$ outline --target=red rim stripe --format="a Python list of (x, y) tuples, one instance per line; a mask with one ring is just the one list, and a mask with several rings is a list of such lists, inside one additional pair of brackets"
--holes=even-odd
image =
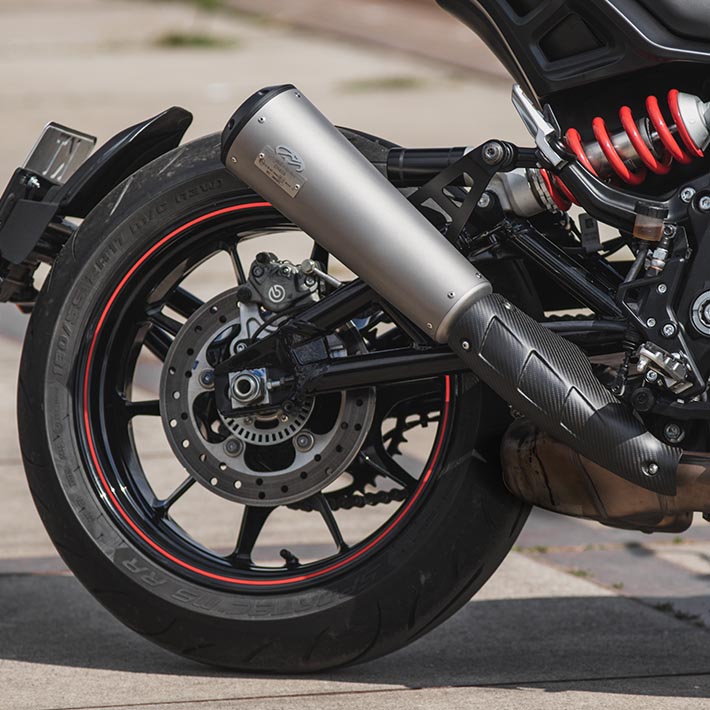
[(233, 206), (212, 212), (197, 218), (174, 230), (151, 247), (130, 269), (113, 292), (100, 316), (90, 345), (85, 367), (83, 387), (83, 422), (91, 459), (100, 482), (110, 502), (129, 527), (148, 545), (168, 560), (189, 571), (214, 580), (237, 585), (264, 587), (294, 584), (310, 580), (337, 570), (349, 564), (373, 549), (399, 525), (418, 499), (431, 478), (443, 446), (444, 437), (448, 424), (451, 395), (451, 376), (445, 376), (445, 405), (432, 459), (415, 492), (394, 520), (372, 541), (352, 555), (320, 571), (279, 580), (263, 580), (237, 579), (203, 570), (180, 559), (161, 547), (141, 530), (120, 504), (107, 480), (99, 462), (90, 426), (88, 394), (89, 388), (89, 375), (98, 337), (110, 311), (120, 292), (142, 264), (162, 246), (188, 229), (219, 216), (243, 210), (272, 207), (267, 201)]

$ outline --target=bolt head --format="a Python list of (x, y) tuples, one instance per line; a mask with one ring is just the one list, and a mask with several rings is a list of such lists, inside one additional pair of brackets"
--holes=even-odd
[(199, 382), (203, 387), (210, 388), (214, 386), (214, 370), (205, 370), (200, 373), (199, 378)]
[(242, 352), (248, 348), (247, 344), (243, 342), (239, 342), (236, 346), (236, 351), (238, 352)]
[(680, 195), (681, 200), (686, 203), (690, 203), (696, 193), (695, 189), (691, 187), (686, 187), (681, 190)]
[(484, 161), (490, 165), (495, 165), (501, 162), (505, 154), (503, 146), (498, 141), (492, 141), (484, 146), (482, 154)]
[(703, 319), (706, 323), (710, 323), (710, 303), (703, 308)]
[(648, 476), (654, 476), (658, 473), (659, 469), (658, 465), (654, 462), (649, 462), (643, 466), (643, 473)]
[(236, 164), (238, 161), (237, 157), (236, 156), (232, 156), (231, 158), (231, 162)]
[(461, 341), (461, 346), (464, 351), (469, 351), (471, 347), (471, 345), (469, 341), (465, 339)]
[(455, 298), (455, 292), (451, 291), (447, 293), (447, 298), (451, 299)]
[(312, 449), (315, 443), (315, 438), (311, 433), (306, 431), (301, 431), (295, 438), (294, 442), (297, 449), (303, 452), (310, 451), (308, 450)]
[(675, 225), (673, 224), (666, 224), (663, 231), (664, 236), (669, 237), (673, 236), (676, 233), (677, 229)]
[(667, 285), (663, 283), (657, 285), (657, 292), (661, 294), (665, 294), (667, 291)]
[(645, 377), (646, 381), (651, 382), (656, 382), (658, 379), (658, 373), (652, 370), (650, 370), (646, 373)]
[(261, 124), (265, 123), (266, 119), (264, 116), (262, 116), (258, 118), (258, 122)]
[(241, 441), (237, 439), (228, 439), (224, 444), (224, 450), (227, 455), (232, 456), (238, 456), (242, 451), (243, 445)]
[(481, 196), (477, 204), (478, 208), (485, 209), (491, 205), (492, 199), (488, 192), (484, 192)]
[(432, 330), (433, 328), (433, 324), (430, 322), (426, 323), (427, 329)]
[(656, 326), (656, 322), (655, 318), (649, 318), (646, 322), (647, 327), (652, 328)]
[(710, 211), (710, 196), (705, 196), (701, 197), (698, 203), (699, 209), (704, 212)]
[(667, 338), (675, 337), (676, 331), (676, 327), (673, 323), (668, 323), (663, 326), (662, 331), (663, 336)]
[(669, 422), (664, 428), (664, 437), (668, 442), (673, 444), (681, 442), (685, 436), (685, 431), (677, 422)]

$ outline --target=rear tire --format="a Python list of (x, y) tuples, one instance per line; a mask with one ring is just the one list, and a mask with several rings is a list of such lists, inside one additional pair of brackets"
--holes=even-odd
[(98, 491), (95, 468), (86, 452), (84, 417), (78, 396), (83, 355), (109, 294), (136, 259), (176, 225), (225, 204), (259, 200), (220, 166), (218, 138), (207, 137), (176, 149), (138, 172), (109, 195), (91, 214), (57, 260), (31, 318), (23, 352), (18, 393), (18, 412), (22, 453), (30, 488), (42, 520), (61, 556), (83, 585), (123, 623), (164, 648), (201, 662), (247, 671), (308, 672), (369, 660), (398, 649), (438, 625), (470, 599), (504, 559), (526, 519), (529, 508), (504, 490), (499, 471), (498, 446), (508, 409), (472, 376), (451, 377), (447, 420), (440, 434), (441, 452), (431, 464), (431, 478), (426, 493), (394, 532), (368, 555), (319, 580), (290, 588), (262, 590), (213, 584), (166, 562), (139, 538)]

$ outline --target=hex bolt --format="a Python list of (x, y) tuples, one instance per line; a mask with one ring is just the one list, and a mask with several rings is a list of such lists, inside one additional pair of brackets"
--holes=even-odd
[(674, 444), (680, 443), (685, 438), (685, 432), (681, 425), (675, 422), (669, 422), (664, 428), (664, 437), (669, 443)]
[(306, 452), (312, 449), (315, 443), (315, 439), (314, 435), (310, 432), (304, 430), (297, 435), (294, 442), (297, 449), (302, 452)]
[(477, 204), (478, 208), (487, 209), (491, 205), (492, 201), (491, 195), (487, 192), (484, 192), (481, 196)]
[(676, 326), (672, 323), (668, 323), (663, 326), (662, 331), (662, 335), (667, 338), (671, 338), (675, 336), (676, 332)]
[(698, 206), (701, 211), (706, 212), (710, 212), (710, 196), (706, 195), (700, 198), (698, 202)]
[(312, 276), (307, 276), (304, 281), (304, 282), (307, 287), (311, 287), (315, 285), (316, 281), (315, 280)]
[(243, 445), (241, 441), (237, 439), (229, 438), (224, 444), (224, 450), (226, 454), (232, 457), (235, 457), (240, 455), (243, 449)]
[(498, 141), (491, 141), (485, 145), (482, 152), (482, 156), (485, 163), (492, 166), (496, 165), (502, 161), (505, 155), (504, 147)]
[(199, 381), (202, 386), (206, 388), (212, 388), (214, 385), (214, 370), (205, 370), (200, 373), (199, 377)]
[(654, 476), (658, 473), (659, 469), (658, 465), (654, 462), (650, 462), (645, 464), (642, 469), (644, 474), (650, 477)]
[(665, 294), (667, 291), (667, 285), (663, 283), (659, 283), (657, 287), (657, 292), (660, 294)]
[(658, 373), (652, 370), (650, 370), (646, 372), (645, 377), (646, 381), (650, 383), (655, 383), (658, 379)]
[(42, 186), (41, 185), (40, 181), (34, 176), (33, 176), (28, 179), (26, 184), (28, 188), (34, 189), (38, 189)]
[(697, 192), (694, 188), (690, 187), (686, 187), (681, 190), (680, 195), (681, 200), (686, 203), (690, 203)]
[(461, 342), (461, 346), (464, 351), (469, 351), (471, 347), (471, 343), (467, 340), (462, 340)]
[(656, 322), (655, 318), (651, 318), (653, 317), (649, 318), (648, 319), (646, 322), (647, 327), (652, 328), (656, 326)]
[(664, 236), (668, 237), (672, 237), (676, 233), (677, 229), (676, 225), (672, 224), (665, 224), (663, 232)]

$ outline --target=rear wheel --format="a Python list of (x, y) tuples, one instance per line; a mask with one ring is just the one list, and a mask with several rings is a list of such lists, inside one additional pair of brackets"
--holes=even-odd
[[(333, 284), (299, 281), (315, 294), (278, 313), (245, 297), (244, 283), (256, 270), (293, 269), (308, 255), (325, 264), (329, 259), (272, 208), (231, 177), (219, 166), (216, 137), (185, 145), (141, 170), (100, 204), (60, 256), (32, 317), (22, 360), (19, 395), (20, 438), (30, 486), (42, 518), (61, 555), (83, 584), (119, 619), (158, 644), (196, 660), (245, 670), (310, 671), (370, 659), (402, 646), (450, 616), (488, 579), (510, 548), (527, 515), (527, 507), (504, 492), (498, 469), (497, 448), (507, 409), (472, 376), (452, 375), (293, 399), (253, 416), (224, 417), (215, 406), (210, 372), (217, 363), (282, 324)], [(330, 340), (345, 356), (407, 343), (407, 336), (385, 312), (369, 310), (334, 330)]]

